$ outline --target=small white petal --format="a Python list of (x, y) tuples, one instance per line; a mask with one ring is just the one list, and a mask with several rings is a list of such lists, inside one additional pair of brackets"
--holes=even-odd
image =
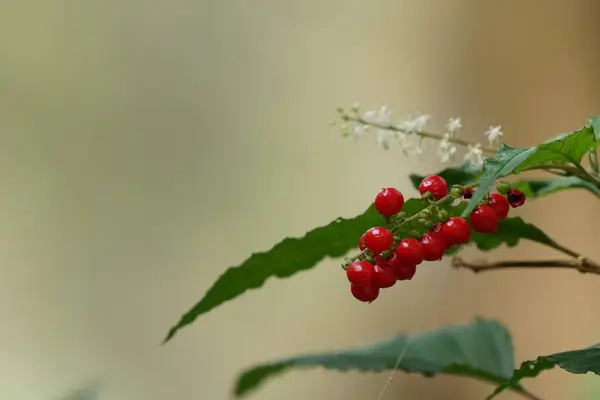
[(454, 136), (462, 127), (462, 123), (460, 118), (450, 118), (447, 124), (446, 123), (446, 128), (451, 136)]
[(498, 141), (501, 136), (503, 136), (503, 133), (501, 129), (501, 126), (490, 126), (487, 131), (484, 132), (484, 134), (487, 138), (489, 140), (490, 144), (491, 145)]

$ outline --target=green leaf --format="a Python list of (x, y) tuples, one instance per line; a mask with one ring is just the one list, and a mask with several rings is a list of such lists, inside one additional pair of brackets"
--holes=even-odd
[(593, 129), (596, 141), (600, 141), (600, 115), (599, 115), (589, 119), (589, 123), (592, 128)]
[[(454, 326), (415, 335), (402, 334), (388, 340), (363, 347), (324, 353), (298, 356), (256, 366), (245, 371), (238, 377), (235, 388), (235, 396), (242, 396), (255, 389), (268, 378), (282, 373), (287, 370), (295, 368), (308, 368), (320, 366), (330, 370), (342, 371), (355, 370), (363, 372), (374, 372), (394, 369), (400, 355), (404, 353), (398, 368), (403, 371), (422, 374), (429, 377), (439, 374), (446, 374), (471, 377), (493, 383), (504, 382), (512, 375), (514, 367), (514, 353), (509, 333), (499, 322), (479, 319), (468, 325)], [(521, 391), (521, 387), (511, 387), (511, 389)]]
[(579, 188), (587, 190), (600, 197), (600, 190), (594, 185), (576, 176), (568, 176), (546, 179), (524, 180), (512, 184), (512, 187), (520, 190), (529, 198), (535, 198), (550, 194), (567, 189)]
[(518, 384), (521, 379), (526, 378), (532, 378), (537, 376), (543, 371), (552, 369), (557, 366), (566, 371), (575, 374), (584, 374), (590, 372), (600, 375), (600, 349), (597, 345), (586, 349), (563, 352), (547, 356), (541, 356), (534, 360), (523, 362), (519, 368), (515, 370), (511, 378), (495, 389), (495, 391), (485, 400), (490, 400), (506, 389)]
[[(268, 251), (253, 254), (239, 266), (231, 267), (226, 270), (206, 293), (202, 299), (183, 315), (177, 324), (171, 328), (163, 343), (173, 338), (177, 331), (194, 322), (196, 318), (218, 306), (241, 295), (248, 290), (261, 287), (269, 277), (285, 278), (293, 275), (298, 272), (312, 268), (326, 257), (341, 257), (351, 249), (357, 247), (360, 236), (368, 229), (382, 223), (381, 217), (372, 205), (363, 214), (351, 219), (339, 218), (325, 226), (316, 228), (299, 238), (285, 238)], [(417, 199), (406, 201), (406, 208), (416, 207), (415, 202), (423, 203)]]
[[(206, 293), (203, 298), (181, 317), (178, 323), (170, 329), (163, 343), (169, 341), (181, 329), (192, 323), (201, 315), (206, 313), (225, 302), (234, 299), (249, 290), (261, 287), (269, 277), (285, 278), (293, 275), (298, 272), (312, 268), (327, 257), (341, 257), (350, 250), (357, 247), (360, 236), (369, 228), (383, 224), (383, 220), (372, 205), (366, 212), (352, 219), (339, 218), (325, 226), (314, 229), (301, 238), (286, 238), (276, 245), (269, 251), (253, 254), (239, 266), (231, 267), (226, 270)], [(402, 209), (410, 214), (416, 213), (425, 207), (425, 203), (419, 199), (408, 199)], [(399, 230), (400, 235), (407, 234), (410, 229), (408, 226)]]
[(468, 216), (483, 197), (495, 184), (496, 179), (512, 174), (517, 174), (523, 171), (537, 168), (541, 166), (559, 163), (579, 163), (585, 154), (598, 145), (592, 128), (588, 126), (571, 133), (565, 134), (536, 146), (527, 148), (513, 148), (503, 144), (493, 158), (485, 160), (482, 175), (478, 181), (479, 185), (475, 192), (469, 205), (463, 212), (463, 216)]
[[(430, 175), (437, 175), (443, 178), (447, 182), (448, 186), (457, 185), (465, 185), (474, 182), (481, 171), (472, 168), (470, 163), (465, 163), (458, 167), (449, 167), (435, 174)], [(415, 174), (410, 174), (409, 177), (413, 186), (418, 190), (420, 183), (426, 176)]]

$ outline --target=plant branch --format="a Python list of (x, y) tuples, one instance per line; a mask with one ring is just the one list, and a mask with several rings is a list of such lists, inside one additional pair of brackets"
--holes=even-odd
[[(429, 132), (419, 131), (415, 132), (407, 130), (392, 124), (384, 124), (368, 121), (359, 116), (353, 116), (345, 113), (340, 116), (345, 121), (349, 121), (358, 123), (366, 126), (408, 134), (413, 134), (424, 138), (428, 138), (436, 140), (446, 140), (451, 143), (466, 146), (473, 145), (473, 143), (463, 139), (441, 135)], [(499, 149), (491, 147), (483, 147), (482, 145), (481, 150), (488, 153), (496, 153)]]
[(573, 269), (583, 273), (587, 273), (600, 274), (600, 266), (594, 262), (584, 258), (573, 260), (514, 260), (494, 262), (468, 262), (459, 257), (454, 257), (451, 265), (455, 268), (461, 268), (468, 269), (476, 273), (504, 269), (527, 268), (549, 269), (552, 268), (560, 268)]

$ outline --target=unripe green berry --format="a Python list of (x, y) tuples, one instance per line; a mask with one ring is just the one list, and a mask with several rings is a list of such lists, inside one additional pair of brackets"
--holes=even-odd
[(448, 212), (448, 211), (441, 209), (438, 214), (438, 218), (443, 221), (446, 221), (450, 216)]
[(424, 223), (425, 228), (429, 230), (433, 228), (434, 224), (433, 221), (429, 220)]
[(420, 239), (422, 237), (422, 233), (416, 230), (411, 230), (409, 233), (410, 237), (417, 239)]
[(510, 184), (503, 182), (497, 181), (496, 185), (496, 189), (498, 192), (499, 193), (506, 196), (511, 189), (512, 188)]
[(375, 262), (375, 261), (374, 257), (368, 254), (366, 254), (365, 257), (365, 261), (370, 262), (368, 263), (374, 264)]
[(465, 189), (459, 186), (453, 186), (450, 192), (450, 197), (453, 199), (458, 199), (462, 197), (464, 190)]

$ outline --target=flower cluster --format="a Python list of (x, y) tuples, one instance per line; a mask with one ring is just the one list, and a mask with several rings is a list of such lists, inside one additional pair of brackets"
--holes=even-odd
[[(386, 105), (362, 112), (358, 104), (354, 104), (348, 112), (342, 108), (337, 109), (340, 115), (338, 122), (333, 120), (333, 124), (338, 124), (344, 136), (349, 136), (358, 139), (371, 130), (376, 130), (376, 142), (387, 151), (396, 144), (405, 155), (416, 155), (420, 157), (424, 154), (424, 147), (427, 141), (433, 141), (437, 142), (436, 154), (443, 163), (456, 160), (458, 146), (466, 147), (466, 152), (463, 156), (463, 160), (469, 163), (475, 168), (480, 168), (485, 158), (484, 153), (494, 153), (497, 148), (485, 147), (480, 143), (472, 143), (456, 137), (463, 127), (461, 118), (450, 118), (444, 126), (444, 133), (438, 134), (426, 131), (426, 127), (432, 117), (427, 114), (418, 114), (396, 121), (392, 119), (391, 112)], [(491, 126), (483, 133), (491, 146), (498, 142), (503, 135), (501, 126)]]

